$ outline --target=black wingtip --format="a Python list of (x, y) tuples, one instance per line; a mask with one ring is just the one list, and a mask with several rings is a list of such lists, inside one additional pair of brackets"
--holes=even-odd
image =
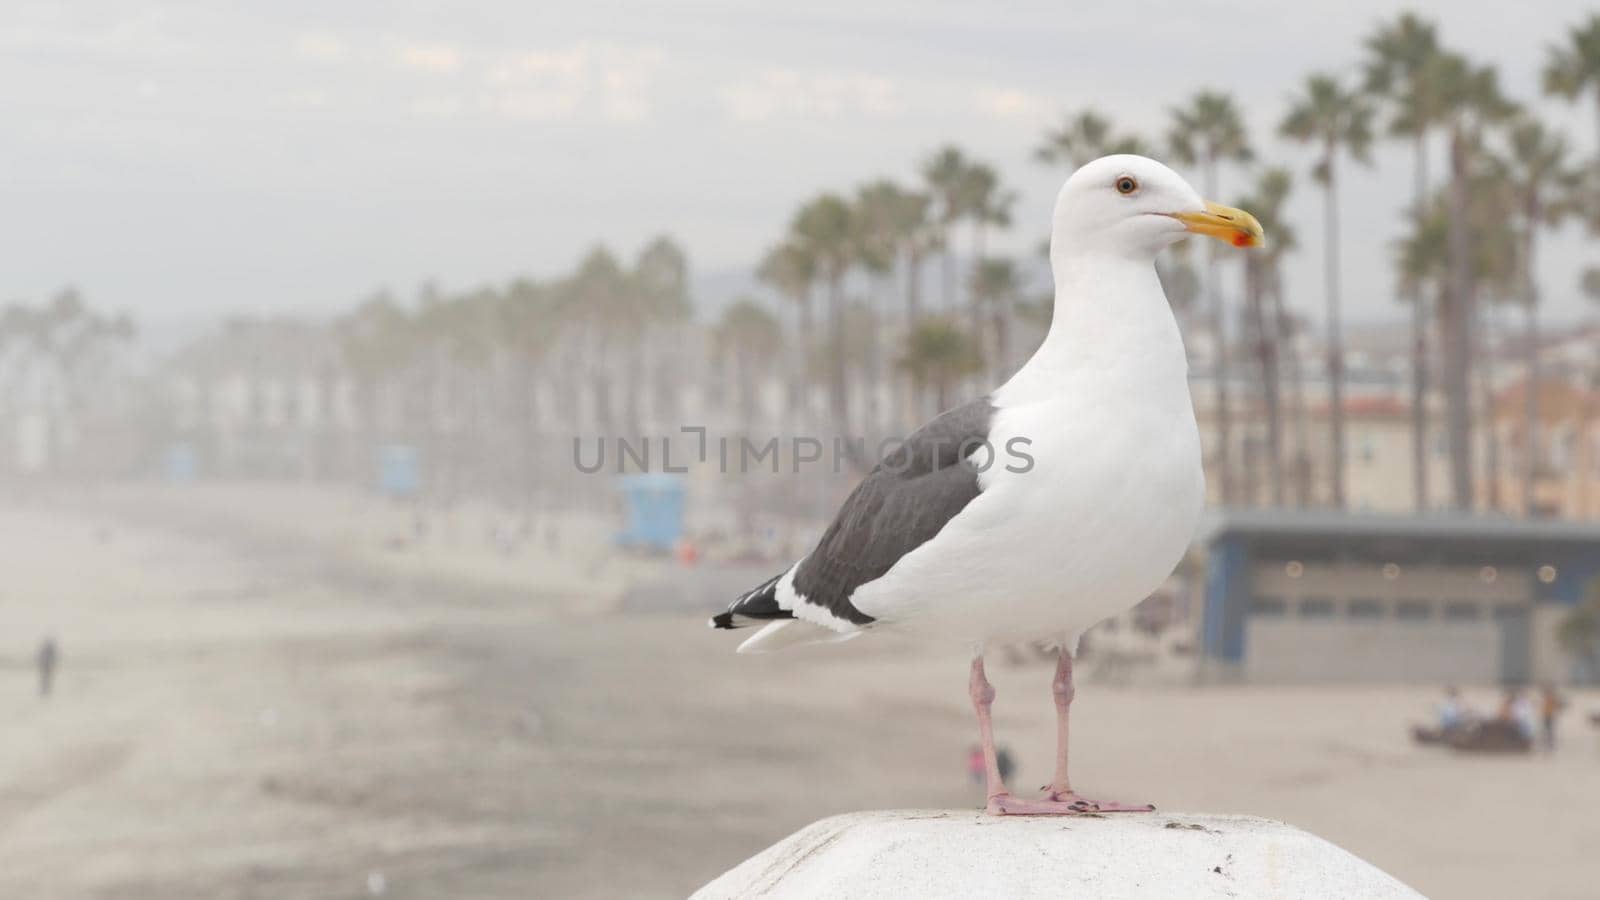
[(712, 617), (710, 621), (711, 627), (715, 629), (734, 629), (733, 615), (731, 611), (718, 614)]

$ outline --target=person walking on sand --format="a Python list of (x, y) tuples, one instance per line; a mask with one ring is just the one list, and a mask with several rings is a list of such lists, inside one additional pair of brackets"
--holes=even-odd
[(41, 644), (37, 652), (37, 664), (39, 683), (39, 694), (42, 699), (48, 697), (51, 693), (55, 671), (58, 663), (59, 654), (56, 642), (53, 637), (47, 636)]
[[(984, 784), (986, 775), (985, 760), (981, 746), (973, 745), (969, 752), (967, 762), (967, 769), (969, 777), (975, 784)], [(997, 751), (997, 766), (1000, 770), (1003, 778), (1014, 771), (1014, 764), (1010, 752), (1004, 747), (999, 747)]]
[(1552, 683), (1546, 682), (1541, 687), (1539, 708), (1541, 727), (1541, 741), (1544, 751), (1554, 752), (1556, 741), (1556, 720), (1566, 704)]
[(1003, 780), (1011, 776), (1015, 768), (1012, 756), (1007, 747), (1002, 746), (997, 749), (996, 756), (998, 769), (1001, 774)]

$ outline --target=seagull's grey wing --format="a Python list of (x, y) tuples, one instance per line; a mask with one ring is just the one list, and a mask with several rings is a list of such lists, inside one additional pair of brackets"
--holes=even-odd
[(986, 443), (995, 408), (986, 396), (946, 412), (913, 433), (902, 446), (882, 460), (852, 492), (812, 553), (798, 565), (793, 582), (798, 601), (821, 607), (837, 618), (859, 626), (875, 621), (850, 602), (855, 589), (884, 575), (901, 558), (939, 533), (980, 491), (977, 469), (967, 460)]

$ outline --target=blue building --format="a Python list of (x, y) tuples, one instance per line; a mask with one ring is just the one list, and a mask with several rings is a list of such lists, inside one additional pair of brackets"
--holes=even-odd
[(1406, 517), (1340, 514), (1326, 511), (1261, 510), (1228, 512), (1211, 523), (1204, 538), (1209, 557), (1199, 644), (1207, 676), (1269, 682), (1505, 683), (1593, 681), (1598, 675), (1561, 649), (1555, 635), (1561, 621), (1600, 578), (1600, 524), (1453, 516)]
[(624, 513), (624, 529), (614, 538), (621, 547), (670, 553), (677, 545), (684, 535), (685, 485), (680, 477), (667, 474), (639, 474), (622, 477), (620, 481)]
[(421, 478), (421, 461), (417, 448), (407, 445), (390, 444), (380, 447), (378, 455), (378, 479), (380, 491), (387, 496), (402, 499), (414, 497), (420, 488)]

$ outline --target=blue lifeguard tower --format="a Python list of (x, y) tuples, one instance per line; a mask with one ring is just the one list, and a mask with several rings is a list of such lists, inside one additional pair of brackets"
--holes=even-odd
[(389, 444), (379, 448), (378, 459), (378, 482), (381, 493), (392, 498), (403, 499), (415, 496), (420, 486), (420, 458), (416, 448), (408, 445)]
[(199, 470), (199, 458), (194, 444), (186, 441), (180, 441), (169, 444), (163, 455), (162, 462), (163, 475), (168, 482), (179, 483), (187, 483), (195, 480)]
[(615, 536), (616, 543), (624, 548), (670, 552), (677, 546), (684, 532), (685, 487), (681, 477), (657, 473), (624, 476), (620, 481), (624, 510), (624, 529)]

